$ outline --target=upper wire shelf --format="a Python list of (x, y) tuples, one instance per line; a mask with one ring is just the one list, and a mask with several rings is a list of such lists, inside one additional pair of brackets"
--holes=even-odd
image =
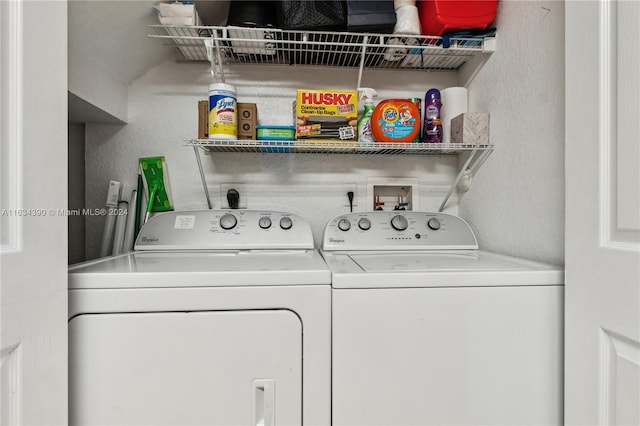
[(221, 59), (221, 65), (242, 64), (303, 65), (338, 67), (361, 67), (375, 69), (391, 69), (441, 71), (456, 71), (475, 57), (495, 51), (495, 38), (419, 36), (404, 36), (386, 34), (288, 30), (267, 28), (150, 25), (154, 32), (150, 37), (163, 39), (175, 50), (178, 61), (209, 62), (208, 48), (215, 50), (214, 56)]
[(258, 152), (281, 153), (329, 153), (352, 154), (380, 154), (449, 155), (473, 151), (485, 151), (489, 154), (493, 149), (493, 145), (461, 144), (411, 143), (382, 143), (378, 142), (370, 143), (331, 141), (308, 141), (304, 140), (288, 141), (254, 140), (231, 140), (189, 139), (185, 141), (187, 146), (199, 147), (211, 152)]

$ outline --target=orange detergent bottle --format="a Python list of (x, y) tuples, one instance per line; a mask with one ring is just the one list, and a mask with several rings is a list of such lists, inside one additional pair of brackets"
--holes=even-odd
[(401, 142), (405, 143), (414, 141), (420, 132), (420, 113), (416, 105), (408, 99), (387, 99), (380, 102), (374, 110), (371, 119), (371, 125), (373, 136), (375, 142)]

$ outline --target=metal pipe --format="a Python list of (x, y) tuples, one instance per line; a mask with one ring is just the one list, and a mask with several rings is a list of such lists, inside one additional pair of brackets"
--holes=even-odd
[(198, 149), (198, 146), (194, 145), (193, 147), (194, 149), (194, 153), (196, 157), (198, 167), (204, 190), (207, 203), (209, 209), (213, 209), (212, 204), (210, 197), (206, 180), (203, 170), (203, 168), (200, 156)]

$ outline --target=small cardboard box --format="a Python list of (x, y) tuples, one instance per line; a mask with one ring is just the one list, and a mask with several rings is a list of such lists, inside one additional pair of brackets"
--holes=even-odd
[(477, 144), (482, 145), (489, 144), (489, 114), (480, 112), (481, 113), (464, 113), (457, 116), (451, 120), (451, 143)]
[(257, 140), (257, 105), (254, 103), (237, 103), (238, 139)]
[(202, 100), (198, 102), (198, 139), (208, 139), (208, 123), (209, 109), (207, 100)]
[(293, 104), (294, 120), (296, 124), (296, 139), (301, 140), (328, 141), (357, 141), (357, 133), (358, 92), (353, 91), (319, 90), (299, 89), (297, 93), (297, 97)]

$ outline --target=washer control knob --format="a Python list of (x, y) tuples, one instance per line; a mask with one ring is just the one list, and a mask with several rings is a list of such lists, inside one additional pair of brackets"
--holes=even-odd
[(338, 228), (342, 231), (347, 231), (350, 229), (351, 225), (350, 221), (348, 219), (344, 218), (343, 218), (339, 220), (338, 224)]
[(439, 220), (438, 219), (434, 217), (434, 218), (429, 219), (427, 224), (430, 229), (434, 230), (438, 230), (441, 228), (441, 224)]
[(408, 225), (408, 221), (407, 221), (406, 217), (405, 217), (401, 215), (395, 215), (391, 220), (391, 224), (394, 229), (399, 231), (403, 231), (407, 229)]
[(263, 229), (267, 229), (271, 227), (272, 223), (271, 219), (269, 217), (265, 216), (259, 218), (259, 227)]
[(232, 214), (227, 213), (223, 215), (220, 219), (220, 225), (223, 229), (228, 230), (232, 229), (237, 225), (237, 221), (236, 217)]
[(361, 218), (358, 223), (359, 228), (362, 230), (369, 230), (371, 227), (371, 223), (369, 219), (367, 218)]
[(286, 216), (280, 219), (280, 227), (285, 230), (287, 230), (291, 228), (293, 224), (293, 223), (290, 217)]

